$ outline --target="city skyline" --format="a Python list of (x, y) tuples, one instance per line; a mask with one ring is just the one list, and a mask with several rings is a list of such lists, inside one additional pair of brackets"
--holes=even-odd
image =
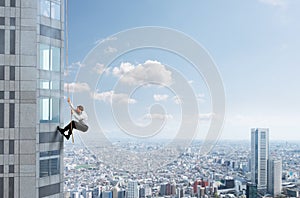
[[(297, 8), (300, 2), (275, 0), (255, 0), (257, 1), (241, 2), (229, 1), (216, 3), (212, 2), (196, 2), (183, 4), (186, 9), (182, 9), (182, 4), (175, 1), (155, 2), (135, 2), (133, 6), (126, 3), (92, 1), (89, 5), (83, 3), (69, 2), (69, 41), (70, 73), (66, 78), (66, 83), (73, 83), (73, 87), (82, 89), (84, 94), (89, 94), (94, 91), (98, 92), (95, 108), (103, 114), (109, 115), (109, 98), (112, 93), (111, 85), (118, 80), (123, 69), (133, 69), (140, 65), (146, 69), (147, 63), (156, 61), (163, 74), (168, 74), (168, 66), (179, 70), (187, 79), (195, 93), (200, 111), (199, 119), (200, 127), (197, 138), (204, 138), (212, 117), (210, 93), (202, 78), (197, 75), (187, 62), (174, 55), (161, 50), (152, 50), (146, 49), (125, 54), (115, 60), (104, 73), (103, 77), (104, 82), (99, 85), (97, 90), (92, 90), (83, 82), (76, 82), (76, 75), (89, 51), (98, 44), (107, 40), (118, 39), (111, 36), (122, 30), (143, 26), (158, 26), (171, 28), (182, 32), (194, 39), (207, 49), (217, 66), (225, 88), (226, 100), (226, 116), (220, 139), (246, 139), (250, 137), (248, 132), (253, 126), (271, 128), (270, 140), (296, 140), (300, 138), (298, 121), (300, 117), (298, 103), (300, 95), (297, 91), (299, 66), (300, 61), (298, 57), (300, 28), (296, 25), (300, 17)], [(156, 103), (162, 104), (167, 110), (166, 117), (168, 134), (175, 130), (180, 118), (180, 109), (173, 103), (177, 101), (175, 95), (165, 90), (143, 87), (130, 98), (129, 102), (130, 112), (134, 121), (143, 124), (149, 123), (149, 113), (147, 109), (151, 104)], [(99, 114), (99, 122), (105, 125), (103, 130), (117, 135), (124, 133), (114, 125), (112, 120)], [(149, 9), (155, 9), (157, 14), (150, 13), (146, 16), (140, 14)], [(118, 49), (111, 47), (106, 49), (106, 53), (117, 53)], [(124, 12), (123, 9), (134, 10), (138, 12)], [(77, 15), (88, 11), (91, 15)], [(106, 67), (99, 64), (98, 71)], [(208, 12), (206, 8), (214, 9), (214, 12)], [(123, 95), (119, 95), (120, 98), (127, 97)], [(114, 134), (105, 134), (110, 137)], [(67, 115), (64, 120), (69, 120)], [(112, 15), (111, 10), (115, 10)]]

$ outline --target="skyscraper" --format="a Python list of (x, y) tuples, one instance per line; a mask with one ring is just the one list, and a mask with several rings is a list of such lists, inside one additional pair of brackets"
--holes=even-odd
[(268, 187), (267, 189), (270, 194), (275, 197), (281, 193), (282, 179), (282, 162), (281, 160), (269, 159), (268, 162)]
[(137, 181), (130, 180), (129, 182), (128, 180), (128, 187), (127, 198), (139, 198), (139, 191)]
[(60, 0), (0, 0), (0, 197), (8, 198), (33, 197), (63, 197), (63, 139), (61, 135), (56, 133), (56, 126), (63, 123), (60, 112), (63, 96), (63, 80), (64, 14), (64, 1)]
[(267, 173), (268, 163), (267, 165), (269, 154), (269, 129), (265, 128), (253, 128), (255, 129), (251, 129), (251, 182), (255, 184), (256, 184), (258, 189), (266, 189), (267, 187)]

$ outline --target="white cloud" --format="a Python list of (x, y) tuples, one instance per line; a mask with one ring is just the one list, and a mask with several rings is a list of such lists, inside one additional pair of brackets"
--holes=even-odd
[(118, 51), (117, 49), (110, 46), (109, 46), (103, 51), (106, 53), (114, 53)]
[(105, 102), (112, 104), (112, 102), (114, 102), (124, 104), (135, 104), (137, 101), (135, 99), (129, 98), (130, 97), (126, 94), (122, 93), (114, 93), (113, 89), (112, 91), (110, 91), (98, 93), (95, 92), (92, 96), (93, 99)]
[(85, 65), (79, 61), (72, 63), (69, 65), (67, 67), (64, 72), (64, 76), (69, 76), (69, 74), (78, 70), (78, 68), (85, 67)]
[(202, 121), (207, 121), (212, 119), (215, 115), (214, 113), (206, 113), (202, 114), (199, 114), (199, 119)]
[(97, 72), (96, 73), (101, 75), (102, 74), (105, 72), (107, 74), (109, 74), (110, 68), (106, 68), (104, 64), (97, 63), (95, 67), (94, 66), (93, 71)]
[(131, 85), (139, 85), (149, 83), (158, 83), (167, 86), (171, 84), (172, 82), (172, 72), (166, 69), (164, 65), (157, 61), (147, 60), (144, 64), (139, 64), (135, 66), (130, 63), (121, 63), (120, 67), (115, 67), (113, 70), (113, 75), (114, 75), (120, 78), (120, 81), (126, 84)]
[(69, 92), (74, 93), (89, 91), (90, 89), (89, 85), (86, 83), (77, 83), (73, 82), (71, 83), (65, 83), (64, 86), (64, 90), (67, 91), (69, 90)]
[(159, 101), (166, 101), (168, 99), (169, 95), (165, 94), (160, 95), (162, 94), (154, 94), (153, 96), (154, 100), (158, 102)]
[(286, 6), (286, 0), (259, 0), (259, 2), (260, 2), (267, 5), (274, 6), (282, 7)]
[(157, 119), (162, 120), (169, 119), (173, 119), (173, 116), (170, 114), (151, 114), (147, 113), (149, 114), (145, 114), (143, 118), (146, 119)]

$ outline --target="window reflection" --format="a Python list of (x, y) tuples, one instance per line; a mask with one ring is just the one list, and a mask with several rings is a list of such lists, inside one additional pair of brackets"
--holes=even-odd
[(60, 1), (40, 0), (40, 13), (42, 16), (49, 17), (53, 19), (60, 20), (61, 16), (60, 11)]
[(59, 98), (40, 98), (40, 123), (50, 123), (48, 122), (55, 123), (59, 123), (60, 119), (59, 118)]
[(56, 71), (60, 71), (60, 48), (51, 46), (44, 44), (40, 44), (40, 69), (45, 70)]

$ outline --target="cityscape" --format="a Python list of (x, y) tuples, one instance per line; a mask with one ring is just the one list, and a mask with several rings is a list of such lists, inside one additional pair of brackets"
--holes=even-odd
[[(66, 197), (83, 197), (85, 198), (96, 197), (108, 198), (113, 197), (174, 197), (178, 198), (185, 197), (289, 197), (299, 197), (300, 185), (300, 161), (299, 155), (300, 143), (296, 141), (271, 141), (269, 145), (268, 137), (269, 129), (260, 129), (253, 129), (253, 141), (258, 137), (265, 137), (258, 145), (256, 152), (265, 157), (260, 156), (260, 161), (255, 161), (255, 156), (251, 151), (251, 145), (256, 143), (246, 140), (242, 141), (221, 141), (215, 146), (211, 152), (204, 156), (200, 154), (201, 141), (194, 141), (189, 147), (183, 148), (178, 157), (171, 162), (155, 170), (148, 171), (144, 169), (144, 164), (140, 163), (139, 171), (133, 166), (136, 164), (135, 159), (128, 159), (125, 154), (120, 161), (124, 162), (124, 168), (118, 167), (112, 164), (102, 160), (104, 152), (100, 152), (102, 148), (98, 146), (87, 146), (77, 138), (76, 144), (66, 143), (64, 160), (65, 166), (65, 184), (64, 189)], [(124, 141), (123, 147), (132, 148), (133, 144), (140, 152), (144, 143), (133, 143)], [(112, 147), (110, 152), (107, 152), (113, 159), (116, 147)], [(152, 143), (153, 147), (157, 146), (157, 143)], [(132, 163), (133, 169), (129, 167)], [(151, 142), (146, 145), (151, 146)], [(265, 159), (264, 163), (261, 159)]]

